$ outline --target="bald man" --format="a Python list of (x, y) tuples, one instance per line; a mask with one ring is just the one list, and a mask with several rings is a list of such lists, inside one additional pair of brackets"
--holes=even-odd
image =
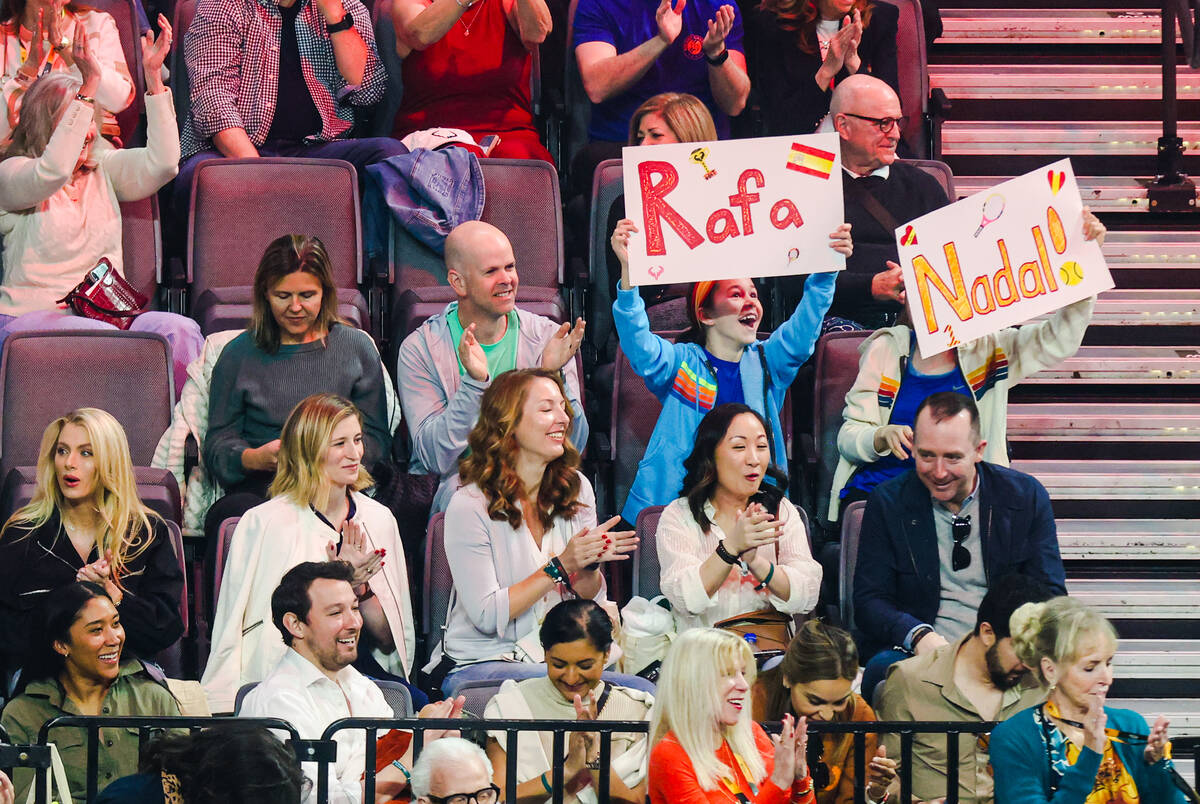
[(562, 372), (574, 416), (571, 440), (581, 451), (589, 433), (581, 402), (579, 373), (574, 358), (584, 335), (584, 319), (561, 324), (516, 307), (519, 280), (511, 243), (498, 228), (480, 221), (470, 221), (457, 226), (446, 239), (445, 254), (449, 283), (459, 299), (431, 317), (405, 339), (399, 350), (397, 377), (402, 407), (412, 440), (412, 473), (437, 473), (442, 478), (431, 511), (443, 511), (456, 487), (457, 461), (467, 447), (467, 438), (477, 419), (481, 396), (496, 375), (512, 369), (540, 367)]
[(918, 168), (897, 161), (897, 146), (901, 137), (901, 103), (894, 90), (881, 79), (858, 73), (841, 81), (831, 97), (830, 117), (840, 137), (845, 217), (852, 226), (855, 248), (844, 273), (839, 274), (834, 300), (827, 314), (824, 330), (872, 329), (894, 325), (905, 301), (894, 231), (897, 226), (951, 203), (939, 181)]

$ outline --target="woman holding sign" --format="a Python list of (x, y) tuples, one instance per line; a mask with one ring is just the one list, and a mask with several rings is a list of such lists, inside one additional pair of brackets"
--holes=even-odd
[[(702, 418), (717, 405), (729, 402), (745, 403), (765, 419), (773, 462), (787, 471), (780, 412), (784, 397), (800, 366), (810, 357), (834, 292), (836, 272), (814, 273), (806, 280), (804, 296), (792, 316), (763, 343), (757, 337), (764, 310), (752, 279), (733, 279), (699, 282), (692, 286), (687, 312), (692, 326), (675, 344), (652, 333), (641, 296), (628, 282), (628, 252), (630, 237), (640, 231), (630, 218), (619, 221), (610, 242), (622, 266), (622, 279), (612, 308), (621, 346), (634, 369), (664, 405), (621, 514), (632, 524), (643, 507), (668, 504), (681, 494), (685, 461)], [(853, 252), (849, 224), (841, 224), (830, 236), (830, 247), (847, 257)]]
[[(1032, 374), (1061, 362), (1077, 352), (1094, 308), (1095, 296), (1065, 306), (1042, 321), (1002, 330), (935, 355), (923, 356), (909, 324), (876, 330), (860, 348), (859, 374), (846, 398), (844, 421), (836, 442), (841, 456), (833, 481), (828, 519), (837, 522), (841, 511), (855, 500), (865, 500), (874, 487), (912, 468), (912, 426), (917, 407), (934, 392), (951, 391), (971, 396), (979, 409), (985, 462), (1009, 466), (1006, 438), (1008, 389)], [(1085, 238), (1102, 244), (1107, 229), (1085, 206), (1083, 227)]]

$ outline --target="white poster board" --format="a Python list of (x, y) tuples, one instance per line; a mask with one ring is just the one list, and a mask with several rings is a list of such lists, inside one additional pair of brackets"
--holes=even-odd
[(829, 248), (829, 235), (844, 219), (838, 135), (832, 134), (628, 147), (622, 149), (626, 214), (640, 229), (629, 241), (629, 283), (639, 285), (801, 274), (844, 269), (846, 259)]
[(1097, 242), (1084, 240), (1082, 202), (1069, 159), (1065, 159), (1002, 183), (898, 227), (895, 231), (910, 315), (921, 351), (928, 356), (1056, 310), (1115, 286)]

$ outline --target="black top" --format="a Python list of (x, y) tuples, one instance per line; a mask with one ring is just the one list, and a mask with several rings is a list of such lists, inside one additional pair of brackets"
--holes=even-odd
[[(790, 135), (812, 133), (828, 111), (832, 92), (829, 87), (818, 87), (814, 78), (822, 63), (820, 53), (807, 53), (799, 49), (796, 32), (783, 30), (775, 14), (756, 8), (746, 14), (746, 53), (752, 85), (761, 106), (766, 135)], [(870, 22), (863, 32), (858, 51), (861, 60), (860, 73), (868, 73), (886, 82), (899, 94), (896, 39), (899, 13), (897, 8), (888, 2), (873, 2)], [(837, 84), (850, 75), (844, 67), (834, 79)]]
[(274, 117), (267, 138), (268, 142), (277, 141), (300, 142), (309, 136), (319, 134), (322, 127), (321, 119), (303, 75), (296, 29), (297, 18), (303, 4), (302, 0), (287, 7), (279, 6), (282, 17), (282, 27), (279, 52), (280, 56), (277, 99)]
[[(54, 589), (74, 583), (79, 569), (102, 558), (94, 546), (87, 562), (82, 561), (56, 515), (35, 531), (14, 527), (8, 528), (0, 542), (0, 667), (17, 668), (27, 657), (39, 613), (39, 605)], [(152, 660), (155, 654), (173, 644), (183, 633), (180, 599), (184, 579), (165, 524), (152, 515), (153, 537), (144, 550), (127, 563), (128, 574), (120, 580), (125, 592), (118, 610), (126, 633), (124, 654)]]

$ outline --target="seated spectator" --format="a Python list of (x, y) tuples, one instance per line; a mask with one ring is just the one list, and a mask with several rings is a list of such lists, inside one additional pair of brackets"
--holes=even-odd
[[(357, 572), (348, 561), (302, 562), (285, 573), (270, 596), (271, 618), (287, 649), (265, 678), (246, 695), (239, 714), (244, 717), (282, 718), (296, 727), (302, 739), (319, 740), (327, 727), (337, 720), (350, 717), (391, 718), (395, 715), (377, 685), (355, 668), (364, 623), (369, 627), (370, 612), (362, 612), (363, 594), (355, 588)], [(363, 800), (367, 731), (348, 728), (334, 734), (338, 755), (330, 777), (329, 800), (354, 804)], [(376, 794), (395, 799), (407, 786), (413, 761), (410, 744), (399, 758), (376, 774)], [(458, 717), (464, 702), (461, 698), (427, 706), (420, 712), (420, 717)], [(317, 763), (304, 764), (309, 779), (317, 778)], [(446, 732), (426, 730), (424, 740), (435, 740)], [(315, 789), (304, 800), (316, 802)]]
[(415, 641), (406, 563), (395, 519), (388, 509), (360, 492), (373, 483), (362, 463), (364, 444), (361, 413), (351, 402), (332, 394), (317, 394), (302, 401), (284, 423), (276, 477), (270, 488), (271, 500), (247, 511), (236, 527), (226, 560), (213, 627), (212, 648), (202, 679), (212, 712), (232, 712), (236, 691), (244, 684), (262, 681), (286, 652), (285, 643), (269, 630), (271, 594), (288, 569), (306, 561), (346, 560), (355, 568), (354, 584), (366, 626), (361, 638), (365, 649), (358, 652), (358, 669), (377, 678), (406, 679), (414, 655)]
[(725, 618), (770, 608), (789, 615), (807, 613), (816, 605), (821, 583), (822, 568), (811, 556), (801, 514), (786, 497), (787, 477), (773, 462), (768, 427), (760, 414), (745, 404), (728, 402), (713, 409), (701, 420), (694, 436), (694, 447), (685, 461), (682, 495), (663, 510), (655, 537), (660, 566), (662, 592), (670, 602), (678, 630), (711, 626)]
[(0, 664), (12, 669), (21, 668), (35, 644), (37, 614), (47, 601), (78, 580), (100, 584), (121, 616), (126, 653), (149, 660), (184, 635), (180, 602), (184, 577), (164, 521), (139, 499), (125, 431), (109, 413), (95, 408), (81, 408), (55, 420), (44, 430), (37, 463), (37, 486), (30, 502), (11, 516), (0, 533)]
[(775, 744), (752, 718), (748, 698), (755, 675), (755, 661), (749, 645), (733, 632), (702, 628), (683, 633), (670, 647), (662, 667), (650, 728), (651, 751), (648, 772), (650, 803), (689, 802), (775, 804), (812, 804), (816, 799), (807, 764), (807, 720), (784, 714), (781, 736)]
[[(759, 674), (751, 690), (753, 719), (760, 722), (779, 721), (787, 714), (813, 722), (873, 722), (877, 718), (868, 703), (851, 689), (859, 668), (857, 649), (849, 632), (810, 618), (792, 640), (780, 664)], [(855, 774), (854, 735), (827, 733), (809, 742), (807, 756), (818, 804), (849, 804), (854, 801)], [(889, 786), (896, 777), (897, 764), (878, 743), (877, 735), (865, 735), (864, 756), (868, 758), (866, 796), (872, 803), (886, 800)], [(899, 756), (899, 751), (892, 750), (892, 757)]]
[(1135, 711), (1104, 706), (1113, 678), (1113, 661), (1118, 639), (1114, 628), (1107, 620), (1075, 599), (1060, 597), (1046, 602), (1028, 604), (1014, 612), (1011, 627), (1016, 654), (1050, 690), (1047, 701), (1014, 714), (994, 729), (990, 745), (997, 801), (1019, 804), (1052, 800), (1066, 804), (1083, 804), (1090, 801), (1139, 801), (1181, 804), (1188, 799), (1173, 784), (1169, 755), (1168, 720), (1160, 715), (1151, 730), (1143, 716)]
[(457, 737), (445, 737), (426, 747), (413, 767), (411, 785), (413, 801), (422, 804), (457, 804), (471, 800), (479, 804), (494, 804), (501, 800), (501, 789), (492, 782), (492, 769), (483, 750), (470, 741)]
[(96, 800), (96, 804), (223, 804), (252, 801), (258, 804), (296, 804), (302, 797), (302, 790), (314, 783), (303, 775), (294, 753), (264, 729), (226, 721), (197, 732), (165, 735), (149, 743), (137, 774), (114, 781)]
[[(622, 279), (612, 308), (621, 347), (633, 368), (664, 406), (621, 514), (631, 524), (644, 507), (668, 504), (681, 494), (685, 459), (702, 417), (717, 405), (731, 402), (746, 403), (765, 419), (773, 462), (786, 473), (787, 465), (783, 431), (779, 413), (796, 372), (812, 353), (839, 272), (813, 273), (805, 280), (806, 294), (790, 318), (763, 343), (757, 337), (764, 310), (752, 279), (742, 279), (699, 282), (692, 286), (687, 310), (691, 327), (675, 344), (652, 333), (641, 295), (627, 283), (629, 239), (639, 228), (630, 219), (621, 220), (610, 240), (622, 267)], [(830, 236), (830, 247), (848, 257), (853, 251), (849, 225), (841, 224)]]
[(688, 93), (702, 100), (713, 116), (719, 136), (729, 137), (729, 117), (741, 114), (751, 88), (742, 43), (743, 34), (741, 15), (736, 5), (720, 4), (714, 0), (662, 0), (658, 4), (631, 0), (579, 0), (573, 23), (575, 53), (584, 89), (592, 104), (588, 136), (597, 146), (580, 159), (589, 177), (593, 165), (606, 158), (618, 157), (634, 110), (651, 96), (668, 91)]
[(99, 81), (94, 87), (95, 102), (104, 115), (99, 133), (108, 139), (119, 139), (120, 131), (114, 114), (127, 108), (134, 100), (135, 89), (125, 58), (117, 27), (112, 15), (79, 3), (56, 0), (6, 0), (0, 8), (0, 35), (3, 39), (3, 59), (0, 95), (3, 111), (0, 115), (0, 140), (6, 139), (17, 125), (23, 95), (39, 77), (48, 72), (63, 72), (82, 82), (84, 76), (74, 57), (74, 40), (86, 38), (99, 68)]
[[(538, 633), (545, 654), (547, 675), (520, 681), (507, 680), (486, 707), (485, 716), (490, 719), (646, 721), (654, 698), (645, 692), (601, 680), (613, 641), (613, 622), (608, 613), (592, 600), (577, 599), (561, 602), (548, 612)], [(537, 802), (551, 797), (553, 742), (551, 732), (520, 732), (517, 737), (517, 799)], [(644, 768), (647, 748), (644, 735), (615, 733), (612, 737), (609, 801), (642, 804), (645, 800)], [(568, 734), (562, 761), (566, 803), (597, 801), (598, 782), (594, 769), (600, 754), (600, 736), (576, 731)], [(506, 733), (489, 731), (487, 750), (498, 786), (506, 786)]]
[[(34, 655), (23, 674), (24, 691), (5, 705), (0, 723), (15, 744), (36, 744), (41, 726), (60, 716), (180, 716), (179, 708), (158, 668), (133, 659), (121, 660), (125, 636), (117, 608), (101, 585), (86, 581), (65, 586), (46, 599), (42, 610), (45, 628), (34, 632)], [(140, 739), (137, 730), (110, 728), (102, 731), (94, 771), (100, 790), (117, 778), (136, 772)], [(86, 791), (89, 748), (85, 729), (59, 728), (50, 731), (48, 738), (58, 746), (70, 790)], [(19, 800), (25, 801), (33, 782), (33, 771), (17, 768), (13, 779)]]
[(546, 674), (543, 653), (536, 632), (549, 609), (572, 596), (605, 602), (606, 587), (599, 563), (626, 560), (639, 541), (632, 532), (608, 532), (619, 520), (618, 516), (598, 525), (594, 491), (579, 469), (579, 454), (568, 437), (573, 417), (559, 372), (545, 369), (522, 369), (499, 374), (482, 395), (478, 420), (468, 439), (469, 454), (459, 463), (462, 484), (446, 510), (444, 548), (455, 587), (442, 641), (425, 672), (451, 696), (463, 682), (496, 678), (533, 678)]
[(363, 465), (374, 468), (389, 456), (391, 445), (386, 387), (389, 382), (371, 336), (340, 319), (330, 257), (318, 237), (285, 234), (267, 246), (254, 277), (253, 310), (249, 327), (222, 350), (213, 368), (208, 391), (208, 428), (201, 444), (206, 471), (221, 485), (226, 495), (211, 507), (205, 521), (210, 567), (215, 556), (219, 523), (264, 502), (276, 471), (282, 425), (300, 401), (319, 390), (348, 398), (361, 413), (363, 428)]
[[(160, 15), (162, 31), (157, 40), (149, 32), (143, 39), (147, 95), (147, 148), (118, 149), (97, 134), (97, 110), (93, 98), (101, 85), (102, 67), (90, 51), (89, 37), (77, 37), (72, 45), (74, 66), (82, 75), (82, 84), (66, 71), (54, 71), (38, 79), (23, 96), (21, 119), (0, 148), (0, 236), (4, 239), (3, 279), (0, 283), (0, 343), (14, 331), (54, 329), (115, 329), (112, 324), (70, 314), (60, 303), (103, 258), (109, 260), (115, 270), (122, 270), (122, 227), (119, 201), (141, 200), (153, 194), (177, 172), (178, 138), (172, 99), (161, 78), (161, 66), (171, 44), (171, 28)], [(170, 342), (178, 391), (187, 366), (198, 354), (203, 340), (197, 323), (177, 314), (149, 311), (136, 316), (129, 329), (163, 334)]]
[(863, 633), (860, 643), (869, 659), (862, 683), (863, 696), (869, 699), (889, 665), (911, 655), (920, 655), (967, 634), (976, 625), (978, 608), (992, 581), (1018, 572), (1046, 585), (1053, 593), (1064, 593), (1064, 572), (1049, 495), (1034, 477), (982, 460), (986, 445), (980, 436), (979, 411), (970, 398), (948, 391), (929, 396), (916, 410), (913, 441), (915, 468), (877, 487), (868, 498), (862, 523), (853, 593), (856, 622)]
[(460, 457), (466, 453), (468, 436), (478, 419), (481, 397), (494, 379), (505, 371), (538, 367), (561, 373), (572, 412), (571, 442), (582, 447), (587, 443), (588, 428), (581, 401), (580, 378), (574, 357), (584, 336), (584, 320), (558, 325), (549, 319), (520, 309), (516, 303), (519, 281), (511, 244), (501, 230), (479, 220), (458, 225), (445, 241), (448, 282), (459, 298), (407, 336), (400, 347), (397, 369), (400, 398), (412, 441), (411, 471), (415, 474), (436, 473), (441, 477), (432, 512), (444, 511), (459, 484), (454, 480)]
[[(838, 273), (836, 292), (822, 331), (873, 329), (894, 324), (906, 301), (894, 232), (896, 226), (951, 203), (939, 181), (919, 168), (896, 160), (903, 124), (900, 101), (894, 90), (879, 78), (861, 73), (846, 77), (836, 88), (830, 102), (830, 115), (840, 138), (845, 217), (854, 228), (855, 252), (847, 260), (846, 270)], [(784, 291), (791, 297), (802, 292), (798, 281), (783, 282)]]
[(465, 129), (480, 145), (489, 134), (500, 137), (489, 156), (554, 161), (539, 139), (533, 116), (531, 92), (532, 53), (545, 39), (552, 27), (551, 13), (544, 0), (505, 0), (501, 2), (440, 0), (398, 0), (391, 6), (397, 41), (397, 53), (403, 61), (402, 72), (404, 90), (392, 135), (400, 140), (414, 131), (442, 127)]
[(198, 163), (215, 157), (246, 158), (265, 156), (339, 159), (352, 163), (362, 178), (366, 166), (408, 151), (402, 144), (388, 137), (350, 139), (361, 110), (378, 103), (387, 88), (387, 75), (376, 49), (370, 11), (358, 0), (273, 0), (199, 0), (184, 46), (192, 95), (190, 112), (182, 133), (182, 165), (174, 187), (175, 211), (186, 220), (193, 174)]
[[(880, 717), (889, 722), (925, 722), (971, 723), (1003, 720), (1045, 699), (1046, 692), (1015, 653), (1009, 625), (1012, 613), (1024, 604), (1048, 599), (1046, 589), (1028, 577), (1010, 575), (993, 584), (980, 604), (975, 629), (960, 639), (892, 665), (878, 697)], [(911, 777), (913, 796), (929, 802), (947, 795), (948, 746), (944, 734), (914, 733)], [(958, 740), (958, 800), (964, 804), (990, 804), (993, 800), (993, 775), (990, 771), (987, 745), (965, 735)], [(883, 742), (892, 756), (900, 756), (900, 734), (885, 734)]]
[(813, 133), (829, 110), (833, 88), (852, 74), (869, 74), (883, 81), (899, 94), (896, 40), (899, 16), (897, 6), (878, 0), (767, 0), (746, 17), (747, 48), (753, 85), (760, 102), (767, 136)]

